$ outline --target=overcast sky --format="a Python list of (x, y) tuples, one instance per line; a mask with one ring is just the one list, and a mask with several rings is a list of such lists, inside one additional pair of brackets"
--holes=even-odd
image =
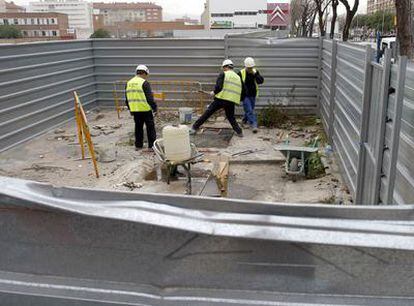
[[(96, 0), (96, 2), (150, 2), (154, 2), (162, 6), (164, 10), (163, 11), (165, 18), (169, 19), (186, 15), (197, 18), (199, 18), (203, 11), (205, 0), (143, 0), (122, 0), (118, 1), (114, 0)], [(22, 5), (27, 5), (32, 0), (14, 0), (15, 3)], [(367, 0), (361, 0), (360, 9), (361, 12), (365, 12), (366, 8), (366, 4)], [(289, 0), (280, 0), (278, 1), (289, 2)], [(274, 2), (271, 0), (269, 0), (269, 2)], [(349, 1), (353, 3), (353, 0)], [(228, 0), (221, 0), (226, 1)], [(8, 0), (6, 1), (12, 1)]]

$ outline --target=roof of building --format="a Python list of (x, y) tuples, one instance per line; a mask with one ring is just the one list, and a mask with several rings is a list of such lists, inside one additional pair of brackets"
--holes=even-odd
[(106, 3), (98, 2), (94, 2), (93, 4), (93, 8), (96, 9), (162, 9), (162, 7), (154, 3), (148, 2), (140, 2), (132, 3), (120, 2)]
[(16, 5), (13, 1), (9, 2), (5, 2), (6, 6), (6, 9), (14, 9), (25, 10), (25, 8), (21, 6)]

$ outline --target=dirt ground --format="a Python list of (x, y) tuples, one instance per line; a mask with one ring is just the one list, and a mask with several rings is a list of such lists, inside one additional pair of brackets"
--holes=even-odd
[[(186, 178), (182, 176), (168, 184), (160, 179), (159, 162), (153, 153), (135, 151), (133, 141), (134, 122), (127, 112), (123, 112), (120, 120), (114, 111), (103, 111), (95, 110), (88, 113), (89, 125), (99, 159), (98, 165), (101, 177), (96, 179), (90, 159), (82, 160), (80, 149), (76, 135), (75, 122), (71, 121), (60, 128), (51, 131), (28, 142), (0, 154), (0, 175), (15, 177), (49, 183), (59, 186), (68, 186), (140, 192), (186, 194)], [(258, 134), (253, 134), (249, 128), (244, 130), (244, 138), (232, 137), (224, 117), (219, 116), (206, 124), (204, 132), (192, 139), (204, 155), (205, 161), (194, 165), (192, 169), (193, 195), (218, 196), (218, 190), (213, 180), (207, 181), (213, 166), (210, 161), (218, 154), (233, 155), (253, 148), (256, 152), (246, 155), (231, 156), (229, 179), (229, 197), (233, 198), (273, 202), (306, 203), (351, 204), (352, 200), (339, 174), (334, 157), (323, 158), (327, 174), (317, 179), (300, 179), (295, 182), (285, 175), (283, 155), (274, 149), (274, 145), (284, 142), (288, 134), (292, 145), (303, 145), (313, 139), (320, 131), (320, 124), (315, 118), (304, 124), (292, 124), (283, 129), (274, 129), (260, 128)], [(159, 138), (163, 126), (178, 122), (178, 116), (174, 113), (163, 112), (157, 119), (157, 127)]]

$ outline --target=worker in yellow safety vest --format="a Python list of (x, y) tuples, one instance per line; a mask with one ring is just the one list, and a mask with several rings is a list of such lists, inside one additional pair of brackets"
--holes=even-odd
[(134, 118), (135, 124), (135, 147), (137, 151), (143, 148), (143, 141), (144, 137), (143, 126), (146, 126), (148, 142), (148, 147), (152, 149), (153, 144), (156, 139), (156, 132), (154, 120), (154, 115), (157, 111), (157, 106), (154, 99), (150, 84), (146, 80), (149, 75), (149, 69), (144, 65), (138, 65), (136, 69), (136, 76), (128, 81), (125, 89), (126, 95), (126, 104), (131, 114)]
[(234, 63), (228, 59), (223, 62), (222, 67), (223, 70), (217, 79), (215, 89), (210, 94), (214, 99), (205, 112), (194, 124), (190, 132), (191, 134), (195, 134), (202, 124), (212, 116), (216, 112), (221, 109), (224, 109), (226, 117), (232, 126), (238, 137), (243, 137), (242, 130), (238, 124), (235, 117), (235, 106), (240, 104), (240, 103), (244, 98), (244, 88), (240, 77), (234, 70)]
[(259, 85), (264, 84), (264, 79), (256, 68), (255, 60), (251, 57), (245, 58), (244, 64), (245, 68), (240, 71), (239, 75), (242, 79), (245, 90), (245, 96), (243, 102), (244, 113), (243, 123), (251, 126), (253, 133), (257, 133), (258, 131), (257, 127), (258, 127), (257, 117), (255, 111), (255, 107), (257, 99), (259, 95)]

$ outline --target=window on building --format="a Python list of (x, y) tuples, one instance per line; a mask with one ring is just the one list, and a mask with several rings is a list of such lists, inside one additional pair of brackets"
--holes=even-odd
[(35, 30), (34, 32), (33, 30), (34, 36), (38, 36), (38, 31)]
[(57, 36), (57, 31), (52, 31), (52, 35), (55, 36)]
[(37, 18), (37, 24), (41, 24), (41, 22), (39, 18)]
[(16, 17), (13, 21), (14, 26), (15, 25), (18, 25), (19, 23), (18, 24), (18, 20)]
[(257, 12), (247, 11), (237, 11), (233, 14), (235, 15), (242, 16), (240, 15), (245, 16), (250, 16), (257, 15)]
[(28, 19), (24, 19), (24, 23), (26, 26), (29, 22), (29, 20)]
[(51, 24), (55, 24), (55, 18), (51, 18), (50, 21)]
[(35, 20), (33, 19), (31, 19), (31, 24), (34, 25), (35, 24)]
[(28, 36), (28, 32), (26, 31), (22, 31), (23, 36), (27, 37)]
[(3, 19), (3, 23), (4, 25), (8, 25), (9, 23), (8, 19)]
[(46, 31), (42, 31), (42, 36), (46, 36)]
[(230, 13), (213, 13), (212, 12), (211, 17), (233, 17), (234, 15)]

